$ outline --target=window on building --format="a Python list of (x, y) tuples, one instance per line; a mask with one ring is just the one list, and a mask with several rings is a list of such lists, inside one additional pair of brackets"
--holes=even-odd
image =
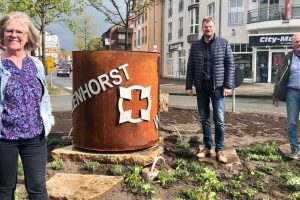
[(253, 78), (252, 69), (252, 48), (248, 45), (250, 44), (241, 43), (243, 44), (237, 43), (233, 44), (231, 44), (231, 46), (233, 53), (236, 67), (238, 67), (242, 70), (244, 74), (244, 78), (249, 78), (249, 79)]
[(123, 34), (119, 33), (118, 35), (118, 39), (125, 39), (125, 34)]
[(141, 44), (141, 30), (138, 30), (137, 39), (137, 46), (139, 47)]
[(142, 24), (139, 22), (141, 21), (140, 18), (141, 18), (140, 16), (137, 20), (137, 25), (138, 25)]
[(134, 46), (135, 48), (137, 44), (136, 39), (136, 32), (133, 33)]
[(168, 23), (168, 41), (171, 41), (172, 39), (172, 22)]
[(208, 16), (215, 17), (215, 3), (212, 3), (208, 5)]
[(142, 14), (141, 17), (142, 25), (144, 23), (145, 19), (144, 18), (144, 14)]
[(142, 37), (141, 42), (143, 45), (144, 41), (144, 28), (142, 28), (141, 33), (141, 39)]
[(191, 0), (191, 4), (194, 4), (199, 3), (199, 0)]
[(246, 79), (251, 79), (253, 78), (252, 67), (252, 53), (233, 53), (234, 58), (235, 62), (235, 66), (239, 68), (243, 71), (244, 77)]
[(144, 16), (145, 14), (145, 21), (147, 21), (147, 12), (145, 12)]
[(172, 17), (172, 12), (173, 4), (173, 0), (168, 0), (169, 3), (168, 4), (169, 8), (168, 6), (168, 17)]
[(181, 17), (180, 19), (179, 17), (178, 26), (178, 38), (182, 38), (183, 36), (183, 17)]
[(184, 0), (179, 0), (179, 12), (183, 11), (184, 7)]
[(252, 48), (248, 45), (250, 44), (242, 43), (243, 44), (239, 43), (233, 43), (235, 44), (231, 44), (231, 48), (233, 52), (252, 52)]
[(173, 76), (173, 56), (171, 51), (170, 53), (168, 53), (166, 54), (167, 60), (166, 72), (168, 76)]
[(178, 62), (179, 70), (179, 78), (184, 78), (186, 75), (186, 65), (185, 56), (185, 52), (183, 49), (182, 51), (178, 51), (178, 60), (179, 64)]
[(243, 25), (243, 20), (244, 12), (243, 4), (243, 0), (230, 0), (229, 3), (229, 26), (232, 25)]
[(144, 42), (147, 43), (147, 26), (145, 26), (144, 33), (145, 33), (144, 38)]
[(199, 32), (199, 8), (192, 8), (190, 11), (190, 34), (198, 34)]

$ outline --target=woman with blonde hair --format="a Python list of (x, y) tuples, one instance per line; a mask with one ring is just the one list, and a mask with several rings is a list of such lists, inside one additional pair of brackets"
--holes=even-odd
[(0, 70), (0, 81), (1, 85), (0, 90), (0, 200), (14, 199), (14, 193), (16, 186), (17, 179), (18, 157), (20, 156), (23, 165), (25, 178), (25, 184), (28, 194), (29, 200), (43, 200), (48, 199), (45, 176), (47, 157), (47, 146), (46, 137), (54, 123), (54, 118), (51, 112), (50, 98), (48, 93), (43, 65), (41, 61), (34, 57), (30, 56), (30, 52), (36, 50), (40, 44), (40, 40), (39, 33), (28, 16), (21, 12), (12, 12), (3, 16), (0, 20), (0, 45), (5, 47), (1, 55)]

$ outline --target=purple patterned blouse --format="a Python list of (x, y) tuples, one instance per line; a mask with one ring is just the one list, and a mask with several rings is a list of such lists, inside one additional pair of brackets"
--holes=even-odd
[(31, 57), (26, 56), (23, 61), (22, 69), (19, 69), (11, 60), (2, 58), (1, 59), (3, 67), (11, 73), (11, 75), (5, 88), (4, 93), (3, 112), (1, 117), (2, 119), (2, 124), (0, 138), (11, 140), (26, 139), (30, 139), (42, 133), (43, 127), (43, 123), (42, 118), (40, 114), (40, 104), (43, 92), (43, 89), (41, 83), (37, 78), (37, 71), (36, 67), (34, 63), (30, 58)]

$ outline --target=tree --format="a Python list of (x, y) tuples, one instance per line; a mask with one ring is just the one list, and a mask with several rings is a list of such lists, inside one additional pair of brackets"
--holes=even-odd
[(47, 69), (46, 65), (45, 50), (45, 37), (46, 27), (51, 24), (56, 23), (65, 19), (69, 16), (71, 16), (75, 13), (80, 13), (82, 10), (83, 0), (73, 0), (75, 1), (67, 0), (1, 0), (5, 2), (1, 4), (1, 11), (5, 13), (12, 11), (21, 11), (27, 13), (33, 20), (42, 37), (42, 61), (44, 64), (46, 71)]
[[(126, 32), (125, 37), (125, 47), (126, 51), (128, 49), (127, 45), (128, 37), (128, 29), (131, 23), (138, 19), (141, 15), (155, 3), (155, 0), (104, 0), (106, 1), (100, 0), (88, 0), (90, 6), (94, 7), (97, 10), (104, 14), (106, 18), (106, 21), (112, 24), (119, 26), (124, 27)], [(160, 0), (156, 0), (157, 3)]]
[(102, 50), (103, 48), (103, 44), (101, 38), (93, 38), (89, 41), (88, 46), (88, 50), (92, 51), (97, 50)]
[(89, 50), (88, 44), (97, 37), (97, 32), (99, 28), (99, 25), (95, 24), (95, 23), (92, 16), (88, 16), (84, 13), (81, 14), (81, 15), (76, 18), (71, 18), (68, 24), (69, 28), (74, 35), (75, 37), (75, 44), (74, 46), (79, 50)]

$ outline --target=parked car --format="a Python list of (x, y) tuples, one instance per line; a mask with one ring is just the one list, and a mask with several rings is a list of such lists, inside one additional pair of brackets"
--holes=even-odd
[(69, 77), (71, 72), (70, 71), (70, 65), (66, 64), (59, 64), (61, 65), (57, 65), (56, 71), (57, 69), (57, 74), (58, 78), (60, 76), (65, 76)]

